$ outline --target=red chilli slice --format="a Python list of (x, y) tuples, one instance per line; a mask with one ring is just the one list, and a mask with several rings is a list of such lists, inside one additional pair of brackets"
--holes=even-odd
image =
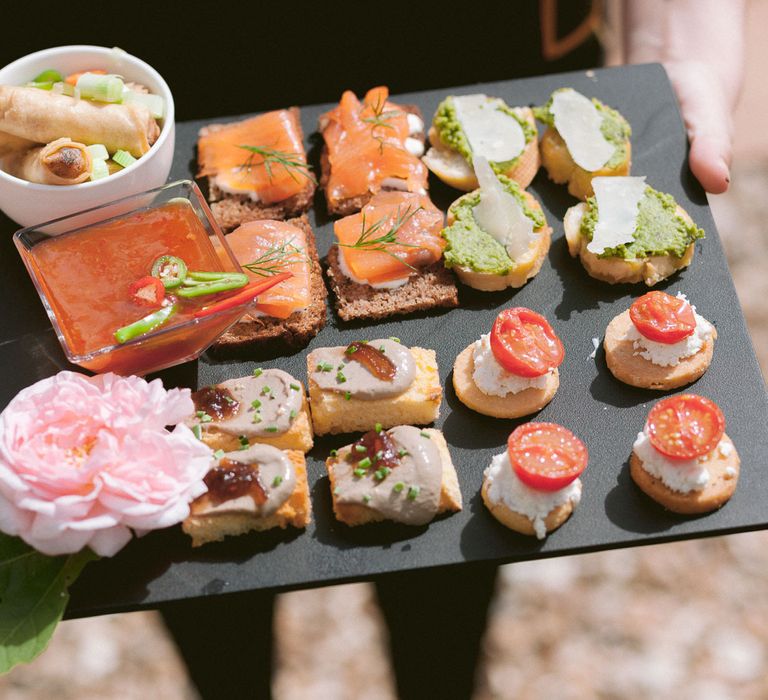
[(674, 344), (693, 334), (696, 326), (696, 320), (690, 303), (661, 291), (651, 291), (634, 301), (629, 310), (630, 318), (637, 329), (642, 335), (650, 340), (666, 344)]
[(159, 307), (165, 296), (165, 288), (162, 282), (154, 276), (145, 276), (133, 282), (129, 287), (128, 293), (132, 301), (141, 305), (154, 308)]
[(554, 491), (562, 489), (574, 481), (586, 468), (588, 460), (588, 452), (584, 443), (570, 431), (559, 424), (543, 422), (531, 422), (520, 426), (512, 432), (508, 439), (508, 454), (512, 468), (523, 483), (534, 489), (545, 491)]
[(501, 311), (495, 320), (490, 337), (490, 345), (495, 358), (507, 371), (522, 377), (537, 377), (545, 374), (562, 363), (564, 356), (564, 347), (545, 317), (525, 307), (516, 307)]
[(707, 398), (693, 394), (682, 394), (661, 400), (651, 410), (647, 419), (646, 428), (651, 444), (659, 453), (672, 460), (690, 460), (707, 454), (716, 448), (724, 434), (725, 426), (725, 418), (717, 404)]

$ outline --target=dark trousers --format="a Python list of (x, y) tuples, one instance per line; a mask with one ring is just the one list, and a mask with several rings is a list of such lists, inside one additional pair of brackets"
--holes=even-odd
[[(435, 698), (461, 700), (470, 698), (489, 605), (493, 595), (496, 567), (487, 565), (468, 565), (442, 569), (389, 574), (376, 583), (380, 605), (389, 631), (391, 656), (400, 700)], [(168, 605), (161, 612), (185, 662), (192, 680), (204, 700), (269, 698), (272, 660), (272, 627), (274, 594), (256, 592), (178, 602)]]

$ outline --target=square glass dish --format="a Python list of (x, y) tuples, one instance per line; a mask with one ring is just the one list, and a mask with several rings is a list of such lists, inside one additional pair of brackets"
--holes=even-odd
[[(229, 248), (197, 186), (192, 181), (180, 181), (17, 232), (13, 238), (69, 361), (94, 372), (143, 375), (196, 358), (217, 338), (242, 316), (253, 302), (253, 297), (218, 308), (216, 304), (233, 295), (212, 292), (193, 296), (188, 293), (197, 283), (191, 277), (219, 276), (241, 273), (240, 266)], [(182, 259), (189, 271), (184, 285), (151, 280), (154, 262), (164, 255)]]

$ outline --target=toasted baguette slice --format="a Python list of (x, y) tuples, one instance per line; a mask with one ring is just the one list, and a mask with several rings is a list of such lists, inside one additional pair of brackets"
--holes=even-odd
[[(305, 187), (298, 193), (280, 202), (265, 204), (252, 200), (248, 194), (230, 194), (217, 187), (213, 178), (203, 178), (207, 186), (208, 198), (212, 212), (223, 232), (228, 233), (247, 221), (262, 219), (286, 219), (298, 216), (308, 211), (312, 203), (316, 187), (315, 182), (310, 178), (305, 178), (306, 182)], [(199, 132), (199, 136), (226, 129), (229, 124), (212, 124), (202, 128)], [(294, 120), (301, 139), (303, 140), (300, 118), (300, 110), (296, 107), (291, 107), (289, 111)]]
[[(301, 409), (288, 430), (284, 433), (272, 437), (264, 436), (248, 437), (250, 444), (267, 444), (282, 450), (298, 450), (305, 453), (311, 450), (313, 446), (313, 436), (311, 420), (307, 398), (303, 397)], [(201, 433), (203, 442), (213, 450), (222, 450), (226, 452), (235, 451), (241, 448), (240, 437), (222, 430), (214, 423), (203, 424)]]
[(557, 369), (548, 376), (546, 386), (542, 389), (532, 387), (515, 394), (504, 396), (494, 396), (486, 394), (477, 387), (473, 378), (474, 366), (472, 343), (457, 356), (453, 370), (453, 386), (460, 401), (472, 410), (487, 416), (510, 419), (525, 416), (539, 411), (551, 401), (559, 386), (559, 373)]
[(593, 172), (587, 171), (578, 166), (573, 160), (565, 142), (555, 128), (549, 126), (542, 137), (539, 149), (541, 156), (541, 161), (551, 180), (557, 184), (567, 184), (569, 193), (578, 199), (585, 200), (594, 194), (592, 186), (592, 178), (600, 176), (624, 176), (629, 175), (631, 166), (631, 142), (627, 139), (625, 143), (627, 151), (625, 159), (615, 167), (601, 169)]
[(427, 425), (437, 419), (442, 396), (442, 389), (438, 373), (436, 354), (434, 350), (410, 347), (416, 366), (416, 374), (413, 382), (406, 392), (396, 397), (371, 400), (352, 399), (346, 400), (343, 394), (322, 389), (312, 378), (312, 370), (316, 363), (311, 352), (307, 358), (309, 382), (309, 398), (314, 432), (318, 435), (369, 431), (379, 423), (386, 429), (398, 425)]
[(628, 309), (612, 319), (606, 330), (604, 345), (607, 366), (613, 375), (624, 383), (641, 388), (661, 390), (666, 391), (692, 383), (701, 377), (709, 367), (713, 356), (714, 342), (717, 336), (716, 330), (712, 326), (712, 336), (707, 339), (699, 351), (690, 357), (682, 358), (678, 364), (673, 366), (660, 366), (635, 353), (633, 341), (626, 338), (627, 331), (633, 326)]
[[(535, 537), (536, 534), (533, 521), (527, 516), (512, 510), (504, 503), (491, 501), (488, 496), (488, 483), (484, 480), (481, 490), (481, 494), (484, 504), (495, 518), (506, 527), (521, 534)], [(574, 507), (573, 501), (569, 500), (550, 511), (544, 521), (547, 534), (561, 526), (572, 514)]]
[[(472, 167), (460, 153), (454, 150), (443, 142), (435, 128), (430, 127), (428, 134), (431, 147), (423, 158), (424, 163), (437, 177), (450, 186), (460, 190), (468, 192), (478, 188), (478, 182)], [(528, 187), (538, 171), (540, 164), (539, 147), (535, 136), (526, 145), (513, 166), (503, 174), (515, 181), (524, 189)], [(520, 107), (513, 110), (535, 128), (536, 124), (532, 110), (528, 107)]]
[(310, 277), (310, 291), (311, 301), (308, 308), (294, 312), (284, 320), (265, 316), (246, 315), (217, 339), (208, 351), (213, 356), (219, 358), (236, 357), (246, 355), (251, 356), (256, 349), (269, 343), (269, 352), (277, 349), (288, 350), (303, 347), (326, 325), (326, 303), (327, 291), (323, 280), (321, 267), (313, 233), (308, 218), (304, 216), (287, 221), (305, 231), (307, 243), (307, 252), (312, 262), (312, 271)]
[[(428, 429), (423, 432), (427, 432), (440, 453), (442, 468), (442, 479), (440, 499), (437, 514), (448, 512), (456, 512), (462, 510), (462, 498), (456, 470), (453, 464), (448, 447), (442, 432), (436, 429)], [(335, 492), (335, 487), (334, 459), (330, 456), (326, 461), (333, 503), (334, 514), (338, 520), (351, 527), (386, 520), (382, 514), (363, 505), (344, 503), (338, 502)]]
[(327, 274), (330, 287), (335, 297), (335, 308), (338, 315), (343, 321), (364, 320), (375, 320), (397, 315), (404, 315), (435, 308), (453, 308), (458, 306), (458, 290), (452, 275), (444, 266), (441, 260), (413, 274), (405, 285), (392, 289), (375, 289), (369, 285), (355, 283), (342, 272), (339, 262), (340, 253), (337, 245), (332, 245), (327, 257), (328, 265)]
[[(360, 210), (369, 201), (376, 191), (371, 191), (359, 196), (343, 199), (334, 198), (329, 193), (327, 187), (331, 172), (331, 166), (327, 147), (324, 143), (321, 153), (320, 161), (321, 171), (320, 186), (325, 191), (328, 213), (332, 215), (347, 216)], [(418, 117), (424, 123), (420, 108), (415, 105), (398, 105), (398, 109)], [(326, 115), (321, 115), (317, 129), (322, 133), (327, 125)], [(426, 138), (423, 132), (413, 133), (409, 137), (416, 139), (424, 145)], [(381, 187), (382, 190), (393, 189), (388, 187)]]
[[(691, 263), (694, 253), (695, 244), (691, 243), (680, 258), (670, 255), (628, 259), (614, 257), (602, 258), (587, 249), (588, 241), (581, 234), (581, 221), (587, 209), (586, 203), (580, 203), (566, 210), (564, 221), (565, 235), (571, 257), (579, 257), (586, 270), (593, 278), (613, 284), (645, 282), (647, 286), (653, 286)], [(676, 212), (678, 216), (692, 223), (690, 216), (678, 205)]]
[(729, 500), (735, 491), (737, 485), (740, 467), (740, 460), (738, 454), (729, 437), (725, 433), (720, 441), (731, 445), (732, 449), (727, 456), (722, 455), (718, 447), (710, 454), (706, 467), (709, 473), (709, 481), (703, 489), (682, 493), (671, 489), (660, 479), (647, 472), (641, 460), (634, 451), (630, 458), (630, 475), (638, 487), (650, 497), (672, 512), (684, 514), (699, 514), (711, 512), (719, 508)]
[[(474, 271), (468, 266), (455, 265), (451, 268), (463, 284), (481, 291), (499, 291), (509, 287), (516, 288), (522, 287), (539, 272), (550, 249), (552, 229), (549, 225), (533, 229), (538, 236), (530, 245), (528, 251), (521, 257), (515, 261), (514, 268), (504, 275), (492, 274)], [(530, 207), (538, 211), (542, 211), (541, 206), (537, 199), (525, 191), (525, 198)], [(452, 204), (448, 211), (447, 218), (447, 226), (452, 225), (455, 221), (455, 216), (451, 213)], [(454, 204), (460, 202), (460, 197)]]
[(275, 513), (268, 517), (260, 517), (247, 513), (227, 513), (204, 515), (199, 512), (209, 504), (208, 495), (204, 493), (190, 505), (190, 514), (182, 523), (182, 530), (193, 538), (193, 547), (200, 546), (208, 542), (223, 540), (226, 536), (238, 535), (253, 531), (263, 531), (278, 527), (284, 529), (289, 526), (304, 529), (311, 521), (311, 508), (305, 458), (303, 452), (289, 449), (286, 454), (294, 466), (296, 473), (296, 486), (291, 496)]

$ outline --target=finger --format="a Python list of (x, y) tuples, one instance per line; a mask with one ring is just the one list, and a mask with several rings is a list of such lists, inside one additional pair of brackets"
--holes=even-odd
[(713, 194), (721, 194), (728, 189), (730, 182), (730, 170), (729, 165), (731, 158), (731, 149), (730, 144), (715, 136), (701, 135), (692, 138), (689, 156), (689, 164), (693, 174), (707, 192)]

